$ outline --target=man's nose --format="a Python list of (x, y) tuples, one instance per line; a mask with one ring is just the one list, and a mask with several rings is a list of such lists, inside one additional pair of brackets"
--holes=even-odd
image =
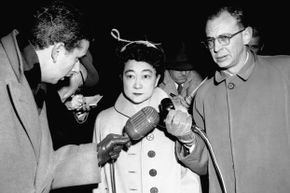
[(216, 38), (213, 43), (213, 46), (214, 52), (217, 52), (223, 47), (221, 43), (219, 43), (219, 42)]

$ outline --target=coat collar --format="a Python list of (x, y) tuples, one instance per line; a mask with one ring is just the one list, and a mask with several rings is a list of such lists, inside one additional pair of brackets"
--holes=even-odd
[[(134, 104), (130, 101), (121, 93), (118, 98), (114, 106), (115, 110), (119, 113), (127, 117), (131, 117), (132, 116), (140, 110), (142, 110), (138, 106)], [(159, 105), (162, 99), (167, 98), (168, 96), (163, 90), (157, 87), (156, 89), (155, 87), (152, 97), (149, 99), (147, 107), (148, 106), (152, 106), (153, 107), (159, 112)]]
[[(46, 84), (41, 83), (41, 74), (39, 62), (38, 58), (34, 49), (31, 44), (27, 41), (23, 39), (17, 30), (14, 30), (9, 34), (0, 39), (11, 65), (14, 72), (16, 76), (19, 83), (24, 76), (24, 74), (29, 83), (39, 110), (43, 107), (44, 98), (46, 91)], [(22, 43), (18, 44), (18, 41)], [(21, 44), (24, 42), (26, 44)], [(20, 52), (23, 51), (23, 54)]]
[(47, 90), (47, 86), (46, 83), (41, 82), (41, 70), (38, 57), (32, 45), (27, 41), (25, 41), (25, 43), (21, 49), (23, 57), (24, 62), (23, 63), (24, 72), (26, 79), (27, 79), (33, 93), (34, 97), (35, 100), (38, 107), (39, 112), (40, 112), (43, 106), (44, 101)]
[(32, 97), (32, 93), (26, 89), (30, 89), (25, 77), (23, 67), (25, 62), (24, 61), (21, 54), (20, 49), (18, 46), (19, 45), (16, 39), (18, 33), (15, 29), (13, 32), (8, 35), (2, 38), (1, 37), (1, 42), (6, 53), (6, 55), (9, 61), (7, 62), (11, 67), (12, 71), (14, 72), (15, 76), (9, 74), (9, 80), (11, 77), (12, 81), (7, 81), (7, 91), (10, 96), (10, 100), (16, 114), (19, 120), (33, 147), (36, 156), (38, 160), (39, 154), (40, 138), (41, 132), (40, 128), (39, 121), (34, 119), (37, 115), (37, 112), (35, 108), (35, 103)]
[[(237, 74), (237, 76), (244, 80), (247, 80), (251, 74), (254, 68), (256, 61), (256, 55), (249, 51), (248, 50), (249, 57), (245, 65)], [(229, 75), (222, 71), (216, 71), (215, 76), (215, 81), (218, 83), (222, 82), (224, 80), (229, 77)]]
[[(1, 42), (6, 52), (8, 58), (10, 62), (9, 62), (18, 80), (19, 81), (20, 81), (23, 75), (23, 65), (21, 53), (19, 49), (18, 44), (16, 38), (19, 32), (17, 30), (13, 30), (11, 33), (1, 38)], [(18, 57), (15, 57), (16, 56)]]

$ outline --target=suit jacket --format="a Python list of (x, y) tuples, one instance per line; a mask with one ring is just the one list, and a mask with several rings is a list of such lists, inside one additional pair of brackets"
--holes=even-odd
[(23, 72), (23, 62), (16, 38), (18, 33), (15, 29), (14, 31), (1, 39), (0, 52), (0, 109), (0, 188), (1, 192), (10, 193), (48, 193), (51, 188), (55, 188), (83, 184), (98, 183), (100, 179), (97, 161), (96, 144), (91, 144), (76, 146), (65, 146), (57, 151), (53, 151), (51, 138), (48, 126), (46, 114), (45, 102), (42, 109), (39, 113), (31, 90)]

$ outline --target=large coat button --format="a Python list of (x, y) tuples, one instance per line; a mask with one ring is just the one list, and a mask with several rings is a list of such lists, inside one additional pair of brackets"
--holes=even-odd
[(157, 175), (157, 171), (154, 169), (150, 169), (149, 174), (149, 175), (153, 177)]
[(147, 155), (149, 155), (147, 156), (151, 158), (155, 157), (156, 154), (155, 151), (151, 150), (149, 151), (148, 151)]
[(150, 189), (150, 193), (158, 193), (158, 188), (157, 187), (153, 187)]

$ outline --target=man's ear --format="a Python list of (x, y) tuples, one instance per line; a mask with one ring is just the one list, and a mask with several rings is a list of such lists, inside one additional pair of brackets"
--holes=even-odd
[(252, 27), (248, 27), (242, 32), (243, 34), (243, 39), (244, 45), (247, 45), (250, 41), (252, 39), (253, 31)]
[(53, 63), (56, 63), (57, 59), (62, 52), (66, 52), (65, 51), (64, 43), (60, 42), (61, 43), (55, 43), (53, 47), (51, 52), (51, 56)]

